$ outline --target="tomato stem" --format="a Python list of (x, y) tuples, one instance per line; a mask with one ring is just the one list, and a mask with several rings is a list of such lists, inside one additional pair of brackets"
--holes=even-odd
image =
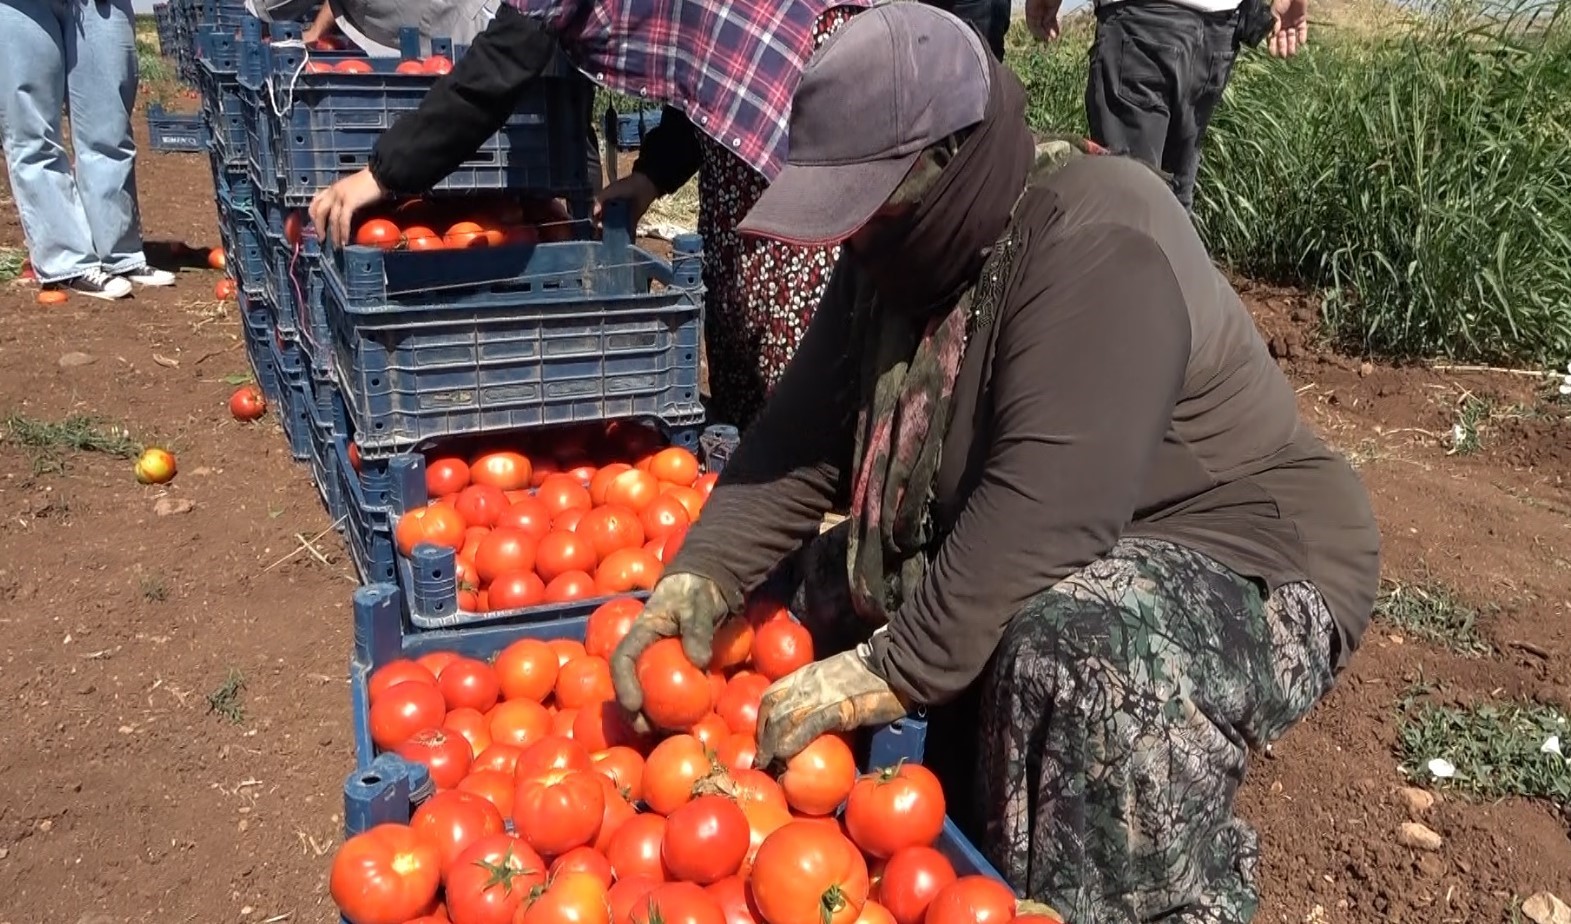
[(847, 902), (841, 887), (837, 884), (831, 886), (822, 893), (820, 900), (820, 921), (824, 924), (831, 924), (835, 914), (846, 908)]

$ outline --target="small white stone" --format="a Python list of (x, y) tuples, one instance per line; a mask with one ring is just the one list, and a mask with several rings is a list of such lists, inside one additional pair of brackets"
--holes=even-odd
[(1428, 771), (1434, 776), (1441, 779), (1449, 779), (1455, 776), (1456, 768), (1454, 764), (1442, 758), (1436, 758), (1430, 760), (1427, 764)]

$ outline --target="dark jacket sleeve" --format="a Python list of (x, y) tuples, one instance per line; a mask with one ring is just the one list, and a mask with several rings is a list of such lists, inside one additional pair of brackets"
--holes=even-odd
[(368, 164), (372, 174), (386, 191), (411, 196), (430, 189), (463, 163), (508, 120), (526, 86), (546, 69), (558, 47), (555, 39), (540, 21), (504, 5), (449, 73), (434, 84), (416, 111), (398, 120), (378, 141)]
[(700, 166), (701, 152), (697, 130), (684, 113), (670, 106), (664, 106), (660, 123), (648, 132), (642, 140), (639, 156), (632, 169), (647, 176), (661, 193), (668, 195), (677, 191), (696, 174)]
[(1021, 256), (1023, 270), (998, 320), (987, 425), (977, 431), (992, 434), (982, 473), (919, 586), (872, 641), (874, 666), (908, 703), (933, 705), (955, 697), (982, 672), (1012, 618), (1027, 600), (1107, 553), (1130, 523), (1140, 488), (1168, 429), (1188, 363), (1191, 330), (1185, 301), (1166, 256), (1149, 236), (1124, 227), (1090, 226), (1029, 250)]
[(848, 351), (852, 310), (852, 273), (843, 257), (797, 350), (755, 423), (746, 431), (696, 522), (665, 573), (694, 573), (714, 581), (733, 611), (741, 607), (745, 594), (759, 585), (782, 559), (817, 534), (849, 476), (856, 412), (856, 367)]

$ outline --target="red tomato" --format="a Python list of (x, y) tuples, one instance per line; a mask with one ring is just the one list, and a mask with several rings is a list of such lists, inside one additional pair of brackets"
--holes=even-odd
[(644, 542), (643, 527), (636, 514), (626, 507), (609, 504), (589, 511), (581, 518), (574, 532), (589, 539), (595, 549), (598, 559), (603, 562), (612, 552), (621, 549), (640, 549)]
[(587, 511), (577, 508), (573, 508), (555, 515), (552, 519), (551, 525), (552, 531), (576, 532), (579, 523)]
[(541, 777), (556, 771), (590, 770), (592, 765), (589, 751), (573, 740), (557, 735), (552, 735), (543, 738), (525, 748), (519, 756), (514, 772), (520, 782), (531, 777)]
[(616, 646), (625, 636), (633, 621), (642, 611), (644, 603), (633, 597), (618, 597), (601, 605), (589, 615), (586, 628), (585, 647), (588, 654), (609, 659)]
[(745, 618), (728, 618), (717, 627), (712, 642), (712, 656), (708, 666), (711, 671), (725, 671), (741, 666), (751, 658), (754, 634), (753, 627)]
[(642, 876), (618, 877), (616, 884), (612, 886), (608, 896), (614, 924), (628, 924), (635, 906), (655, 888), (661, 884), (663, 880)]
[[(614, 745), (593, 753), (592, 764), (594, 769), (612, 781), (621, 797), (631, 802), (641, 800), (644, 759), (638, 751), (630, 746)], [(580, 715), (590, 711), (586, 709)]]
[(337, 73), (348, 74), (362, 74), (371, 73), (373, 69), (366, 60), (353, 58), (338, 63), (334, 68)]
[(641, 742), (620, 706), (610, 699), (586, 704), (578, 709), (573, 726), (573, 737), (591, 751), (600, 751), (610, 748), (635, 745)]
[(499, 653), (494, 664), (494, 669), (499, 679), (502, 698), (508, 699), (526, 699), (542, 703), (554, 688), (559, 668), (556, 656), (548, 644), (538, 639), (522, 638), (511, 643)]
[(590, 481), (589, 488), (592, 501), (595, 506), (601, 506), (607, 503), (606, 493), (613, 481), (623, 473), (632, 470), (632, 466), (624, 462), (612, 462), (598, 469)]
[(610, 840), (604, 852), (618, 880), (641, 877), (660, 882), (668, 881), (669, 877), (661, 856), (661, 851), (667, 820), (658, 814), (639, 814), (624, 822)]
[(547, 856), (558, 856), (570, 850), (593, 842), (601, 824), (605, 806), (605, 793), (597, 776), (587, 771), (554, 771), (542, 776), (521, 779), (515, 795), (513, 820), (515, 828), (532, 848)]
[(719, 475), (712, 472), (700, 476), (694, 483), (694, 487), (699, 490), (706, 500), (712, 493), (716, 485)]
[(451, 72), (453, 66), (451, 60), (445, 56), (439, 55), (434, 55), (426, 59), (425, 64), (425, 72), (429, 74), (438, 75), (444, 75)]
[(433, 673), (424, 666), (410, 659), (398, 659), (388, 663), (372, 672), (368, 681), (368, 699), (373, 705), (387, 689), (395, 684), (408, 681), (425, 683), (433, 687), (437, 687), (437, 679)]
[(354, 244), (375, 247), (386, 250), (393, 249), (401, 243), (402, 233), (396, 224), (386, 219), (376, 218), (364, 222), (354, 234)]
[(668, 495), (654, 498), (640, 511), (640, 522), (646, 539), (664, 542), (666, 538), (678, 530), (686, 528), (691, 522), (691, 518), (687, 510), (678, 499)]
[(690, 486), (696, 481), (700, 473), (698, 460), (690, 451), (677, 447), (670, 447), (657, 452), (650, 461), (649, 472), (659, 480), (682, 486)]
[(634, 924), (725, 924), (724, 916), (716, 899), (695, 883), (675, 882), (658, 886), (635, 904), (630, 920)]
[(484, 454), (474, 459), (470, 466), (472, 480), (477, 484), (491, 485), (505, 491), (517, 490), (529, 487), (532, 473), (531, 461), (520, 453), (508, 451), (497, 451)]
[(552, 519), (551, 515), (536, 497), (525, 495), (516, 498), (499, 516), (496, 526), (500, 528), (510, 528), (519, 530), (533, 537), (537, 542), (550, 532)]
[(496, 704), (500, 694), (500, 685), (495, 672), (489, 664), (472, 658), (460, 657), (445, 665), (438, 679), (438, 687), (449, 709), (469, 708), (483, 713)]
[(373, 742), (379, 750), (393, 750), (420, 730), (440, 726), (446, 712), (445, 701), (435, 685), (417, 681), (406, 681), (387, 687), (369, 708), (369, 723)]
[(707, 885), (737, 873), (746, 854), (749, 842), (747, 818), (733, 800), (721, 795), (702, 795), (683, 805), (668, 816), (662, 847), (662, 859), (672, 875), (681, 880)]
[(490, 730), (494, 742), (512, 745), (521, 749), (547, 735), (551, 727), (551, 716), (540, 703), (527, 699), (501, 701), (489, 714)]
[(457, 493), (470, 484), (471, 478), (469, 466), (461, 459), (445, 457), (429, 460), (426, 467), (426, 483), (429, 496), (435, 498)]
[(780, 782), (790, 806), (796, 811), (810, 815), (831, 815), (845, 800), (856, 782), (855, 760), (850, 748), (839, 735), (821, 735), (788, 761)]
[(889, 911), (875, 901), (869, 900), (864, 906), (860, 915), (857, 919), (856, 924), (899, 924)]
[(773, 622), (785, 620), (790, 622), (790, 614), (786, 607), (779, 602), (768, 597), (759, 595), (748, 599), (744, 608), (743, 614), (756, 631), (764, 625)]
[(773, 833), (793, 821), (791, 814), (786, 810), (772, 804), (746, 803), (739, 803), (749, 821), (750, 837), (749, 849), (739, 873), (744, 879), (751, 876), (757, 853), (764, 841)]
[(500, 515), (511, 505), (502, 490), (489, 484), (481, 483), (474, 483), (460, 491), (454, 506), (469, 527), (496, 527)]
[(609, 861), (601, 854), (588, 846), (573, 849), (557, 858), (550, 866), (550, 875), (555, 877), (564, 872), (579, 872), (593, 875), (608, 889), (612, 884), (614, 877)]
[(602, 773), (595, 772), (595, 775), (601, 784), (605, 794), (605, 811), (593, 847), (598, 852), (605, 854), (612, 840), (624, 824), (638, 815), (637, 810), (624, 798), (614, 782)]
[(454, 789), (467, 773), (473, 756), (468, 740), (459, 734), (439, 727), (431, 727), (418, 730), (394, 748), (396, 753), (407, 760), (424, 764), (429, 769), (432, 780), (439, 791)]
[(711, 711), (705, 715), (686, 730), (711, 751), (715, 751), (730, 734), (729, 730), (724, 721)]
[(615, 695), (608, 663), (605, 659), (585, 656), (571, 661), (560, 667), (555, 691), (557, 704), (561, 707), (583, 709), (595, 703), (612, 700)]
[(679, 638), (668, 638), (656, 642), (639, 655), (636, 664), (637, 680), (644, 693), (643, 713), (655, 724), (666, 729), (680, 729), (689, 727), (711, 711), (713, 703), (709, 681), (705, 674), (688, 661)]
[(571, 571), (588, 572), (595, 569), (598, 562), (593, 546), (588, 539), (569, 531), (549, 532), (540, 540), (536, 552), (536, 572), (548, 583), (563, 574)]
[(395, 69), (395, 73), (402, 74), (425, 74), (423, 62), (415, 60), (407, 60), (399, 63)]
[(439, 504), (412, 509), (399, 518), (395, 531), (395, 541), (400, 552), (406, 556), (411, 555), (415, 547), (421, 544), (428, 544), (460, 550), (463, 546), (466, 527), (462, 517), (453, 508)]
[(428, 669), (434, 676), (439, 677), (442, 670), (459, 656), (456, 652), (445, 650), (427, 652), (417, 658), (417, 662)]
[(642, 781), (644, 801), (651, 811), (667, 816), (692, 798), (694, 785), (711, 772), (710, 759), (701, 742), (691, 735), (679, 734), (667, 738), (654, 747), (646, 759)]
[(259, 388), (254, 385), (244, 385), (234, 391), (231, 396), (229, 403), (229, 408), (232, 415), (237, 420), (245, 422), (253, 421), (260, 418), (266, 412), (266, 402)]
[(352, 924), (402, 924), (433, 909), (441, 879), (441, 857), (438, 848), (425, 841), (408, 825), (382, 824), (349, 838), (334, 855), (330, 875), (330, 894), (343, 914)]
[(971, 875), (960, 878), (946, 886), (934, 897), (924, 916), (924, 924), (1000, 924), (1011, 921), (1015, 916), (1017, 900), (1013, 892), (1001, 882), (983, 875)]
[[(759, 674), (745, 670), (739, 672), (730, 679), (715, 705), (715, 710), (733, 733), (752, 735), (756, 734), (759, 708), (764, 691), (769, 687), (771, 681)], [(746, 625), (745, 620), (733, 620)]]
[(536, 496), (543, 503), (550, 514), (554, 517), (568, 510), (575, 509), (589, 511), (593, 505), (587, 488), (571, 476), (564, 474), (555, 474), (547, 477), (538, 488)]
[(814, 661), (814, 655), (811, 635), (805, 627), (791, 619), (774, 619), (755, 629), (752, 650), (754, 665), (758, 672), (772, 682)]
[(445, 875), (462, 851), (483, 837), (505, 832), (504, 820), (497, 807), (481, 795), (459, 790), (438, 793), (422, 802), (413, 813), (410, 825), (420, 837), (437, 848), (441, 858), (441, 867)]
[(573, 726), (579, 709), (558, 709), (553, 715), (552, 734), (569, 738), (573, 737)]
[(570, 638), (553, 638), (547, 643), (556, 655), (558, 659), (559, 666), (565, 666), (571, 661), (586, 657), (587, 653), (582, 643)]
[(595, 571), (595, 586), (601, 594), (624, 594), (638, 589), (652, 590), (663, 569), (658, 559), (649, 550), (634, 547), (614, 550), (605, 557)]
[(404, 237), (406, 247), (411, 251), (419, 251), (440, 250), (445, 248), (444, 238), (431, 228), (421, 225), (413, 225), (405, 228)]
[(521, 571), (499, 575), (488, 587), (491, 609), (498, 611), (517, 609), (539, 605), (545, 601), (545, 586), (538, 576), (531, 571)]
[(453, 924), (512, 924), (515, 915), (534, 888), (545, 883), (546, 864), (538, 854), (515, 836), (504, 833), (481, 838), (460, 854), (445, 878), (445, 898)]
[(531, 894), (521, 915), (516, 918), (517, 924), (611, 924), (608, 890), (608, 884), (592, 873), (574, 870), (568, 870), (552, 876), (544, 891)]
[(659, 481), (649, 472), (631, 469), (618, 474), (605, 489), (606, 505), (624, 506), (636, 514), (641, 512), (659, 496)]
[(545, 589), (545, 602), (560, 603), (588, 599), (596, 595), (597, 591), (594, 580), (589, 574), (579, 571), (568, 571), (558, 575)]
[(848, 839), (826, 826), (792, 821), (768, 836), (757, 852), (752, 873), (752, 893), (758, 909), (770, 924), (853, 924), (867, 900), (869, 888), (868, 868), (860, 853)]
[(927, 909), (936, 895), (957, 878), (952, 865), (946, 857), (933, 848), (920, 846), (897, 850), (885, 863), (877, 889), (877, 899), (890, 913), (898, 924), (922, 924)]
[(488, 723), (483, 713), (473, 708), (461, 707), (449, 711), (443, 721), (443, 728), (457, 733), (466, 739), (473, 755), (477, 756), (492, 744)]
[(494, 742), (475, 758), (471, 766), (471, 775), (482, 770), (492, 770), (506, 774), (511, 780), (514, 775), (517, 759), (523, 750), (520, 746), (503, 742)]
[(756, 740), (753, 733), (733, 733), (722, 740), (715, 750), (716, 760), (726, 769), (735, 771), (753, 767), (757, 753)]
[(849, 836), (864, 852), (873, 857), (886, 858), (905, 847), (930, 845), (936, 840), (942, 828), (946, 807), (942, 785), (932, 772), (921, 765), (902, 763), (897, 766), (865, 775), (857, 780), (847, 799), (844, 821)]
[(476, 570), (483, 581), (491, 582), (501, 575), (533, 571), (537, 542), (529, 535), (517, 529), (494, 529), (480, 544), (475, 557)]
[(449, 226), (444, 235), (444, 246), (450, 248), (467, 248), (488, 246), (489, 242), (484, 228), (472, 221), (461, 221)]
[(683, 506), (692, 522), (698, 522), (703, 507), (705, 498), (696, 488), (676, 486), (663, 491), (663, 496), (674, 498)]
[(721, 908), (725, 924), (765, 924), (750, 896), (746, 881), (741, 876), (729, 876), (706, 887), (706, 891), (717, 901)]
[(489, 769), (474, 769), (479, 762), (478, 758), (471, 766), (471, 771), (459, 784), (455, 792), (471, 793), (485, 799), (495, 807), (501, 817), (511, 817), (516, 786), (512, 773)]

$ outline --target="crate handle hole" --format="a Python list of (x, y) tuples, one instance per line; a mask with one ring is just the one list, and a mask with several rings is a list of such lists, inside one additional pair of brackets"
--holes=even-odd
[(382, 782), (381, 775), (373, 771), (362, 776), (360, 781), (363, 785), (374, 786)]

